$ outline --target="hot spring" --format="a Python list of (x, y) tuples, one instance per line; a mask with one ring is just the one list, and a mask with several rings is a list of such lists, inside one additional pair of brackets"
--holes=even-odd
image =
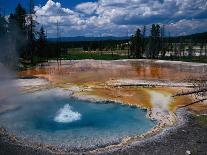
[(121, 142), (122, 139), (126, 137), (138, 135), (146, 132), (155, 126), (156, 123), (146, 118), (146, 111), (140, 109), (136, 107), (109, 102), (93, 102), (80, 100), (72, 98), (54, 89), (52, 90), (48, 90), (31, 93), (22, 94), (12, 98), (4, 100), (4, 103), (14, 103), (18, 106), (14, 109), (0, 114), (0, 125), (5, 128), (11, 133), (15, 134), (19, 138), (39, 143), (57, 145), (66, 146), (69, 148), (94, 148)]

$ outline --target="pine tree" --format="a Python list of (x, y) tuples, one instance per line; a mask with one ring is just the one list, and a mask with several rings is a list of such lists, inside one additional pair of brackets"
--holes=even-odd
[(0, 38), (2, 38), (6, 35), (7, 31), (7, 23), (5, 19), (5, 17), (0, 14)]
[(146, 26), (143, 27), (142, 36), (142, 55), (145, 54), (146, 50), (145, 52), (146, 48), (146, 37), (145, 39), (146, 35)]
[(36, 25), (36, 21), (34, 19), (35, 12), (34, 9), (34, 4), (33, 0), (30, 0), (29, 3), (29, 14), (27, 16), (27, 36), (28, 44), (27, 49), (29, 56), (30, 59), (32, 64), (34, 63), (33, 58), (36, 49), (35, 48), (36, 38), (36, 34), (37, 34), (35, 30)]
[(46, 41), (46, 36), (45, 31), (43, 26), (41, 26), (39, 34), (39, 40), (42, 41)]
[(45, 56), (44, 51), (45, 53), (44, 49), (45, 51), (46, 43), (46, 36), (45, 31), (43, 26), (41, 26), (39, 33), (38, 42), (37, 40), (38, 44), (38, 56)]
[(165, 36), (165, 28), (164, 24), (161, 28), (161, 44), (160, 49), (161, 47), (161, 53), (162, 57), (165, 57), (166, 53), (166, 49)]
[(150, 43), (149, 47), (150, 45), (149, 50), (150, 50), (149, 57), (155, 59), (153, 58), (158, 58), (160, 49), (160, 27), (157, 23), (157, 25), (153, 24), (151, 30)]
[(15, 45), (15, 49), (18, 54), (23, 55), (24, 55), (25, 51), (26, 37), (26, 13), (25, 9), (20, 5), (22, 4), (18, 4), (15, 10), (14, 14), (10, 14), (8, 21), (9, 21), (8, 26), (8, 32), (10, 43), (11, 41), (14, 47)]
[(141, 30), (138, 28), (135, 34), (135, 36), (134, 34), (131, 38), (131, 46), (130, 44), (131, 55), (136, 58), (141, 58), (142, 56), (142, 39)]
[(22, 4), (18, 4), (16, 8), (15, 9), (14, 17), (17, 25), (19, 29), (20, 30), (24, 31), (25, 29), (26, 22), (25, 17), (26, 19), (26, 13), (25, 9), (20, 5)]
[(7, 38), (8, 40), (7, 35), (7, 24), (8, 24), (5, 19), (5, 17), (0, 14), (0, 63), (4, 63), (5, 64), (7, 60), (8, 54), (7, 46), (4, 45), (7, 45)]

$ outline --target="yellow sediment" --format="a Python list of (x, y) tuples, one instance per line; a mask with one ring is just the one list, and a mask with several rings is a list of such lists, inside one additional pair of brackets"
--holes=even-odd
[[(91, 89), (93, 90), (86, 93), (90, 95), (95, 95), (106, 99), (128, 104), (132, 105), (136, 105), (140, 107), (147, 108), (147, 109), (152, 108), (152, 105), (150, 96), (148, 91), (154, 91), (165, 94), (166, 93), (172, 94), (176, 93), (177, 89), (173, 88), (133, 88), (127, 87), (129, 88), (123, 87), (119, 87), (121, 88), (97, 88)], [(182, 96), (181, 97), (177, 97), (173, 98), (172, 103), (169, 103), (169, 110), (175, 112), (178, 107), (183, 106), (192, 102), (192, 100), (190, 97)], [(192, 108), (195, 106), (191, 106)]]
[(197, 114), (206, 114), (207, 112), (207, 102), (204, 103), (196, 104), (195, 104), (191, 106), (190, 107), (191, 110)]
[(88, 92), (89, 95), (95, 95), (99, 97), (106, 98), (104, 99), (115, 101), (132, 105), (136, 105), (140, 106), (144, 108), (151, 108), (152, 106), (150, 102), (150, 97), (146, 90), (145, 89), (131, 88), (95, 88), (91, 90), (93, 91)]
[[(86, 60), (82, 61), (71, 61), (63, 62), (61, 66), (58, 67), (56, 63), (50, 63), (44, 67), (36, 67), (23, 71), (19, 72), (19, 76), (25, 77), (30, 76), (34, 76), (46, 79), (50, 81), (52, 85), (66, 89), (75, 86), (81, 87), (87, 90), (82, 90), (82, 94), (90, 95), (94, 95), (109, 100), (117, 101), (123, 103), (140, 106), (144, 108), (152, 108), (150, 97), (148, 90), (152, 90), (157, 91), (161, 93), (169, 93), (174, 94), (186, 88), (171, 88), (167, 87), (157, 88), (126, 87), (120, 87), (106, 86), (107, 81), (111, 80), (126, 79), (133, 79), (138, 80), (142, 79), (147, 80), (154, 80), (181, 81), (186, 79), (190, 77), (195, 79), (201, 76), (200, 72), (195, 73), (193, 68), (193, 72), (181, 70), (175, 66), (171, 67), (154, 63), (142, 63), (135, 61), (101, 61)], [(169, 110), (174, 111), (181, 106), (191, 103), (194, 100), (190, 97), (183, 96), (181, 97), (175, 97), (170, 105)], [(205, 107), (203, 105), (195, 104), (190, 108), (199, 110)], [(86, 88), (91, 88), (89, 90)]]

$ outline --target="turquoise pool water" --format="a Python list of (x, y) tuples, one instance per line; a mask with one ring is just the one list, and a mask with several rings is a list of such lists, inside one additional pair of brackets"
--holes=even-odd
[(47, 144), (52, 144), (70, 147), (71, 148), (91, 148), (119, 142), (125, 137), (141, 134), (149, 130), (155, 126), (155, 122), (145, 118), (146, 112), (138, 108), (130, 106), (107, 102), (108, 103), (100, 102), (95, 103), (88, 101), (79, 100), (63, 95), (61, 95), (62, 93), (55, 90), (49, 90), (40, 92), (25, 94), (8, 100), (7, 102), (15, 102), (21, 106), (17, 109), (0, 114), (0, 126), (7, 128), (10, 132), (14, 133), (19, 137), (29, 139), (30, 141), (39, 142)]

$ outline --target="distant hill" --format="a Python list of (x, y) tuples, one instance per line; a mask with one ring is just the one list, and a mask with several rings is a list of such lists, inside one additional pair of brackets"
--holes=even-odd
[(186, 37), (199, 38), (207, 37), (207, 32), (202, 32), (204, 33), (198, 33), (185, 36)]
[[(116, 37), (112, 36), (106, 37), (90, 37), (78, 36), (76, 37), (63, 37), (58, 39), (59, 40), (61, 40), (63, 42), (74, 42), (89, 41), (102, 41), (117, 40), (115, 41), (122, 40), (127, 40), (130, 38), (128, 37)], [(54, 42), (58, 40), (56, 39), (58, 38), (49, 38), (48, 40)]]
[[(76, 37), (63, 37), (58, 39), (59, 41), (64, 42), (88, 42), (92, 41), (90, 42), (105, 41), (126, 41), (130, 39), (130, 37), (116, 37), (112, 36), (104, 37), (88, 37), (82, 36), (78, 36)], [(185, 35), (181, 36), (170, 37), (170, 40), (174, 42), (179, 42), (180, 39), (187, 40), (191, 40), (191, 39), (196, 42), (199, 42), (207, 40), (207, 32), (202, 32), (204, 33), (197, 33), (189, 35)], [(57, 38), (49, 38), (48, 41), (52, 42), (56, 42), (57, 40)], [(168, 38), (167, 35), (166, 38)], [(149, 37), (146, 38), (149, 39)]]
[(181, 36), (171, 37), (171, 39), (176, 40), (182, 39), (185, 40), (191, 40), (195, 42), (206, 42), (207, 40), (207, 32), (202, 32), (204, 33), (196, 33), (194, 34)]

